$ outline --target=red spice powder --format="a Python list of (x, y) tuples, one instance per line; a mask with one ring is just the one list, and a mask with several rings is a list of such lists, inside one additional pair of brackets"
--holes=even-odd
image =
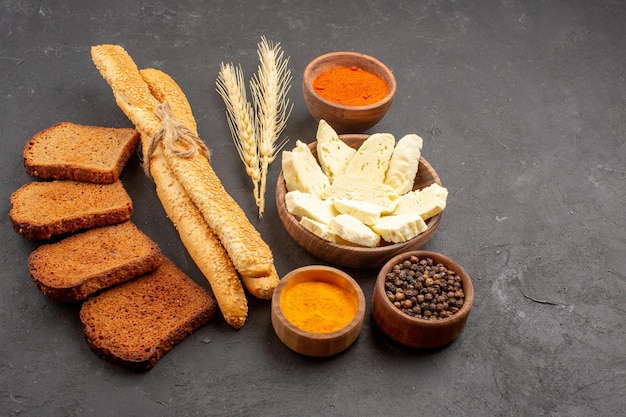
[(388, 85), (382, 78), (368, 71), (362, 69), (355, 66), (349, 67), (338, 67), (332, 68), (324, 72), (317, 76), (313, 83), (314, 91), (319, 95), (327, 100), (343, 105), (356, 106), (362, 106), (375, 103), (383, 99), (386, 95), (388, 91)]

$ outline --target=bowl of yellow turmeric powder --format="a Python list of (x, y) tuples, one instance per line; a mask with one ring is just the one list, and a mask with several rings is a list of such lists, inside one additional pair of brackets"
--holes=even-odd
[(318, 357), (326, 357), (340, 353), (353, 344), (359, 336), (364, 318), (366, 302), (362, 289), (352, 277), (339, 269), (322, 265), (312, 265), (298, 268), (286, 274), (280, 281), (272, 296), (271, 319), (276, 335), (285, 345), (294, 351), (307, 356)]
[(355, 52), (332, 52), (316, 58), (310, 62), (304, 70), (302, 86), (305, 101), (310, 112), (317, 121), (323, 119), (338, 133), (361, 133), (376, 125), (384, 116), (391, 106), (396, 90), (396, 80), (391, 70), (379, 60), (371, 56)]

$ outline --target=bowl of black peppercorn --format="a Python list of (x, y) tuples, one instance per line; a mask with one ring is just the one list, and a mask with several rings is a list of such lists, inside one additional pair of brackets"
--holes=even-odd
[(465, 327), (474, 299), (474, 291), (470, 276), (457, 262), (440, 253), (428, 251), (410, 251), (398, 255), (388, 261), (381, 269), (377, 277), (372, 298), (372, 316), (378, 327), (389, 337), (399, 343), (414, 348), (430, 349), (444, 347), (457, 339)]

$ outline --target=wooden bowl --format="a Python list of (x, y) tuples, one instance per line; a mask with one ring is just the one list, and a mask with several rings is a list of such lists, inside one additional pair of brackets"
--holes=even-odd
[[(379, 328), (392, 339), (404, 345), (415, 348), (437, 348), (447, 345), (456, 339), (463, 330), (473, 304), (474, 296), (473, 286), (470, 277), (460, 265), (448, 257), (439, 253), (426, 251), (412, 251), (404, 253), (393, 258), (383, 266), (378, 275), (375, 285), (372, 300), (372, 315)], [(414, 255), (421, 259), (429, 257), (433, 260), (435, 264), (440, 263), (456, 273), (461, 279), (463, 290), (465, 294), (464, 304), (457, 313), (447, 318), (436, 320), (426, 320), (410, 316), (397, 308), (387, 297), (385, 287), (385, 277), (395, 265), (408, 259)]]
[[(276, 203), (279, 216), (286, 230), (295, 241), (311, 254), (327, 262), (342, 266), (356, 268), (378, 268), (394, 256), (408, 251), (421, 249), (433, 236), (441, 220), (442, 213), (437, 214), (426, 221), (428, 229), (407, 242), (391, 244), (384, 242), (379, 247), (371, 248), (343, 245), (325, 240), (306, 229), (299, 222), (299, 218), (288, 212), (285, 201), (286, 186), (282, 170), (278, 178), (276, 188)], [(434, 183), (442, 184), (436, 172), (424, 158), (420, 158), (418, 171), (415, 178), (413, 189), (421, 189)], [(353, 148), (358, 149), (369, 135), (363, 134), (345, 134), (338, 137)], [(313, 142), (308, 145), (314, 156), (317, 156), (316, 146), (318, 142)]]
[[(313, 265), (299, 268), (290, 272), (281, 279), (274, 292), (271, 303), (271, 321), (276, 334), (281, 341), (291, 349), (301, 354), (314, 357), (326, 357), (342, 352), (354, 343), (359, 336), (364, 318), (366, 305), (363, 292), (359, 285), (354, 279), (344, 272), (335, 268), (321, 265)], [(347, 325), (340, 329), (329, 333), (316, 333), (304, 330), (289, 322), (283, 313), (281, 306), (281, 297), (297, 284), (307, 281), (320, 281), (334, 285), (342, 289), (357, 301), (357, 310), (355, 316)]]
[[(352, 52), (333, 52), (318, 57), (309, 63), (304, 70), (302, 88), (305, 101), (310, 112), (317, 121), (323, 119), (338, 133), (357, 133), (362, 132), (376, 125), (388, 111), (392, 103), (396, 90), (396, 80), (391, 70), (378, 60), (368, 55)], [(314, 80), (322, 73), (334, 67), (350, 67), (355, 66), (372, 73), (385, 80), (388, 86), (388, 93), (384, 98), (373, 104), (361, 106), (351, 106), (339, 104), (328, 100), (317, 94), (313, 87)]]

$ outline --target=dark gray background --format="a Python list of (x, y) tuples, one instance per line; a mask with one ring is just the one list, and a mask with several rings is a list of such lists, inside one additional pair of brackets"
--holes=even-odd
[[(625, 294), (626, 260), (625, 176), (626, 170), (626, 4), (620, 0), (598, 1), (270, 1), (36, 1), (0, 0), (1, 229), (0, 258), (0, 414), (11, 416), (83, 416), (326, 415), (609, 416), (622, 414), (626, 403)], [(295, 105), (285, 133), (293, 142), (314, 140), (316, 124), (307, 111), (300, 88), (303, 68), (317, 55), (336, 50), (358, 51), (378, 57), (394, 71), (398, 84), (397, 97), (388, 115), (369, 132), (416, 133), (424, 138), (424, 153), (451, 192), (441, 225), (426, 249), (445, 253), (461, 263), (473, 278), (477, 298), (464, 333), (451, 345), (436, 352), (419, 352), (397, 345), (384, 336), (371, 320), (369, 304), (361, 336), (347, 352), (328, 359), (310, 359), (294, 353), (279, 342), (270, 325), (270, 302), (252, 300), (246, 325), (236, 332), (219, 317), (174, 348), (148, 373), (136, 373), (99, 359), (84, 342), (77, 307), (54, 302), (39, 293), (27, 273), (27, 256), (38, 245), (13, 233), (8, 216), (10, 193), (31, 179), (22, 166), (22, 146), (33, 134), (60, 121), (107, 126), (131, 126), (89, 58), (91, 44), (121, 43), (140, 66), (163, 69), (178, 81), (192, 103), (201, 136), (212, 150), (214, 169), (272, 248), (280, 275), (299, 266), (320, 262), (297, 246), (278, 220), (273, 195), (280, 162), (271, 165), (265, 218), (258, 221), (250, 184), (230, 137), (222, 100), (214, 90), (220, 62), (241, 63), (248, 79), (257, 68), (256, 46), (262, 36), (281, 43), (294, 76), (290, 97)], [(195, 280), (206, 285), (162, 209), (149, 180), (142, 173), (135, 154), (121, 177), (135, 204), (134, 222)], [(347, 270), (360, 282), (369, 303), (376, 270)]]

